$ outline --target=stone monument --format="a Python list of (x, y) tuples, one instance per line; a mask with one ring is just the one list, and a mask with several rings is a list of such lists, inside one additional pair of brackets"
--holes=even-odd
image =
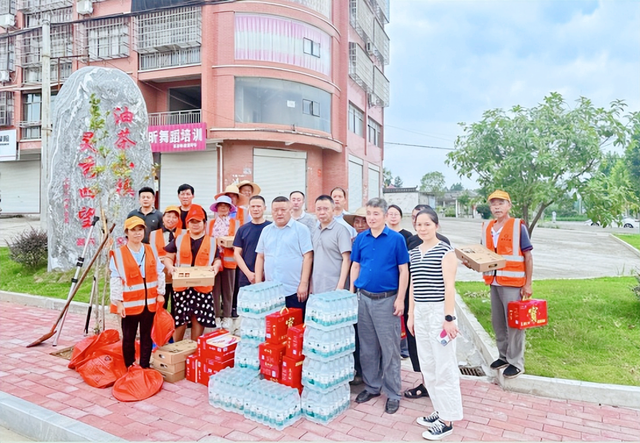
[(87, 257), (92, 257), (100, 241), (103, 227), (116, 223), (113, 235), (116, 246), (124, 243), (123, 223), (128, 213), (137, 206), (137, 190), (144, 186), (153, 186), (153, 159), (147, 135), (148, 118), (145, 101), (135, 82), (125, 73), (116, 69), (96, 67), (84, 67), (72, 74), (58, 93), (53, 111), (53, 130), (51, 138), (51, 166), (49, 187), (48, 228), (48, 260), (50, 270), (67, 270), (73, 268), (83, 249), (94, 215), (101, 218), (89, 240)]

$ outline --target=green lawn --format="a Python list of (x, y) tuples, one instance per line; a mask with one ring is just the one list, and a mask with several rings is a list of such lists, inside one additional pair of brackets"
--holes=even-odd
[[(640, 302), (630, 289), (638, 284), (634, 277), (610, 277), (584, 280), (554, 280), (534, 281), (534, 298), (547, 299), (549, 324), (543, 327), (528, 329), (525, 353), (527, 374), (596, 382), (640, 386)], [(487, 287), (483, 283), (469, 282), (456, 283), (457, 290), (487, 332), (494, 337), (490, 321), (490, 301)]]
[[(26, 269), (9, 259), (9, 251), (8, 247), (0, 247), (0, 290), (38, 295), (57, 298), (66, 299), (68, 295), (75, 269), (64, 273), (58, 272), (46, 273), (46, 266), (34, 272)], [(91, 286), (93, 271), (88, 275), (78, 293), (74, 298), (74, 301), (88, 302)]]
[(640, 234), (613, 234), (618, 238), (619, 238), (630, 245), (640, 250)]

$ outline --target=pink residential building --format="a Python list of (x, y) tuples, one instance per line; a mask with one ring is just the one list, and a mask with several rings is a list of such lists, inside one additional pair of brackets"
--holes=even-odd
[(389, 83), (383, 72), (389, 60), (389, 40), (383, 29), (389, 18), (389, 0), (262, 0), (242, 1), (136, 0), (0, 0), (0, 55), (0, 193), (4, 213), (39, 213), (42, 90), (40, 57), (43, 15), (49, 12), (51, 21), (52, 107), (56, 93), (72, 72), (85, 66), (113, 67), (124, 71), (136, 81), (145, 98), (149, 115), (149, 134), (156, 162), (161, 165), (157, 179), (160, 208), (177, 203), (177, 187), (186, 181), (196, 188), (195, 202), (209, 207), (214, 195), (233, 182), (247, 179), (258, 182), (267, 201), (295, 190), (305, 191), (309, 207), (317, 196), (339, 185), (348, 190), (349, 209), (355, 210), (371, 197), (380, 196), (383, 154), (382, 134), (384, 111), (389, 102)]

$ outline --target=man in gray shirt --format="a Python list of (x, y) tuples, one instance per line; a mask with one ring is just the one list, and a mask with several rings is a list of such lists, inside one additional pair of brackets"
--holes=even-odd
[(312, 273), (312, 287), (311, 292), (316, 294), (345, 288), (346, 282), (349, 272), (351, 263), (350, 256), (352, 245), (349, 231), (338, 220), (333, 217), (334, 203), (329, 195), (321, 195), (315, 201), (315, 212), (319, 222), (312, 231), (312, 238), (314, 253), (314, 265)]
[(294, 191), (290, 193), (291, 209), (291, 214), (293, 219), (301, 223), (309, 228), (310, 233), (312, 233), (317, 223), (316, 217), (311, 214), (309, 214), (304, 211), (305, 203), (305, 194), (301, 191)]

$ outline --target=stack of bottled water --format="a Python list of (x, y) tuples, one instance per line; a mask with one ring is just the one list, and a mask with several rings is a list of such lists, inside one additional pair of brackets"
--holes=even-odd
[(348, 382), (354, 378), (354, 366), (353, 353), (355, 349), (355, 336), (353, 324), (357, 322), (357, 297), (346, 289), (319, 294), (314, 294), (307, 303), (305, 321), (306, 326), (303, 345), (304, 360), (302, 372), (302, 383), (305, 388), (302, 393), (301, 406), (303, 415), (308, 419), (325, 425), (348, 408), (350, 399), (350, 388)]
[(238, 343), (235, 353), (235, 367), (259, 371), (260, 367), (259, 352), (259, 345), (265, 341), (266, 329), (266, 316), (285, 307), (285, 298), (283, 292), (282, 284), (274, 281), (268, 281), (246, 286), (240, 289), (238, 296), (238, 312), (241, 318), (240, 335), (243, 339)]
[(250, 388), (244, 397), (243, 413), (246, 418), (276, 429), (281, 430), (297, 421), (301, 417), (300, 396), (296, 388), (289, 387), (266, 380), (258, 380), (250, 385)]
[(239, 413), (242, 414), (247, 393), (253, 391), (253, 385), (259, 380), (259, 372), (252, 370), (234, 367), (235, 368), (226, 368), (215, 374), (210, 377), (208, 387), (209, 401), (212, 406), (221, 408), (226, 411)]

